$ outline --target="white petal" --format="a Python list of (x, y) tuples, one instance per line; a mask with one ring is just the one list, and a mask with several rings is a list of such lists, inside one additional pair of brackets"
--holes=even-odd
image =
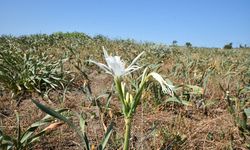
[(109, 56), (107, 52), (104, 47), (102, 47), (104, 55), (105, 60), (107, 64), (107, 65), (90, 60), (90, 62), (91, 62), (97, 65), (108, 73), (114, 76), (122, 76), (132, 72), (142, 67), (133, 64), (137, 63), (136, 62), (144, 52), (140, 53), (132, 62), (128, 67), (129, 68), (125, 68), (125, 64), (120, 58), (120, 56)]
[(144, 51), (140, 53), (132, 62), (128, 67), (129, 68), (135, 64), (136, 62), (141, 56), (144, 52)]
[(102, 46), (103, 52), (104, 53), (104, 57), (105, 59), (109, 57), (108, 53), (107, 52), (104, 47), (105, 46)]
[(125, 71), (125, 66), (123, 62), (121, 61), (119, 56), (115, 56), (113, 57), (109, 56), (106, 60), (107, 60), (108, 67), (111, 69), (113, 74), (117, 76), (121, 76), (124, 75)]
[(167, 93), (171, 95), (172, 97), (173, 95), (173, 90), (174, 86), (167, 83), (162, 77), (162, 76), (155, 72), (153, 72), (148, 75), (150, 75), (156, 80), (159, 82), (162, 88), (162, 91), (165, 93)]
[(96, 62), (92, 60), (89, 60), (89, 62), (96, 64), (98, 66), (106, 72), (106, 73), (111, 74), (112, 74), (112, 72), (109, 67), (104, 64)]
[(126, 73), (124, 74), (128, 74), (133, 72), (141, 68), (142, 67), (138, 66), (134, 65), (134, 66), (129, 67), (131, 68), (126, 68), (125, 71)]

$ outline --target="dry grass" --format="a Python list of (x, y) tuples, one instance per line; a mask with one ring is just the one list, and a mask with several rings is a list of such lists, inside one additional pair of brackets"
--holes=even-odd
[[(225, 101), (221, 100), (220, 104), (210, 109), (205, 114), (204, 110), (195, 108), (186, 108), (169, 105), (161, 105), (157, 107), (150, 106), (148, 100), (143, 102), (139, 108), (133, 121), (134, 126), (132, 128), (132, 149), (208, 149), (229, 149), (230, 147), (234, 147), (234, 149), (245, 149), (244, 140), (240, 133), (239, 129), (235, 125), (234, 120), (225, 107), (226, 106)], [(76, 90), (68, 93), (64, 104), (58, 103), (57, 96), (52, 94), (51, 99), (53, 102), (52, 104), (45, 100), (34, 94), (32, 97), (40, 100), (40, 102), (55, 108), (69, 108), (74, 111), (79, 112), (86, 112), (88, 117), (88, 125), (87, 132), (91, 140), (95, 143), (100, 140), (104, 132), (104, 130), (100, 116), (100, 112), (97, 106), (91, 106), (83, 94), (75, 89)], [(36, 108), (34, 104), (30, 101), (30, 97), (23, 101), (17, 108), (8, 95), (0, 98), (0, 103), (1, 122), (2, 126), (7, 127), (5, 131), (6, 132), (14, 135), (15, 125), (15, 116), (13, 110), (17, 110), (21, 115), (21, 123), (23, 128), (27, 127), (36, 120), (39, 120), (44, 114)], [(34, 147), (37, 149), (79, 149), (77, 137), (74, 132), (65, 125), (62, 126), (50, 133), (46, 136), (42, 137), (40, 142)], [(111, 106), (111, 115), (116, 124), (115, 128), (115, 132), (110, 141), (111, 144), (108, 149), (121, 149), (121, 143), (123, 131), (123, 120), (119, 110), (119, 105), (117, 100), (114, 96)], [(94, 79), (92, 84), (95, 94), (102, 92), (105, 87), (111, 81), (109, 76), (100, 75), (93, 73), (92, 79)], [(109, 122), (111, 118), (109, 114), (104, 122)], [(180, 136), (181, 140), (176, 140), (176, 136)]]
[[(133, 120), (131, 143), (131, 149), (158, 150), (167, 150), (192, 149), (197, 150), (226, 149), (245, 150), (250, 143), (250, 139), (249, 134), (244, 136), (232, 116), (228, 110), (228, 105), (225, 99), (225, 93), (220, 88), (219, 84), (231, 92), (231, 97), (240, 99), (237, 94), (238, 90), (250, 83), (249, 63), (250, 52), (248, 48), (240, 51), (230, 50), (204, 49), (199, 48), (187, 49), (176, 49), (170, 52), (159, 52), (152, 48), (155, 45), (140, 44), (130, 41), (114, 41), (107, 39), (100, 41), (102, 39), (92, 39), (89, 44), (78, 43), (76, 51), (80, 60), (84, 64), (84, 60), (91, 58), (100, 61), (102, 57), (99, 50), (102, 45), (106, 46), (112, 54), (119, 54), (126, 60), (130, 60), (136, 56), (140, 51), (145, 50), (147, 55), (142, 58), (142, 64), (160, 64), (160, 73), (177, 85), (187, 84), (200, 86), (206, 90), (202, 97), (206, 105), (205, 107), (196, 107), (196, 101), (199, 97), (194, 95), (190, 102), (193, 106), (186, 106), (165, 102), (167, 96), (161, 97), (160, 102), (156, 103), (153, 95), (151, 91), (146, 93), (142, 101), (138, 107), (137, 112)], [(83, 112), (86, 114), (87, 122), (87, 132), (90, 142), (96, 145), (101, 139), (105, 132), (105, 128), (111, 121), (115, 122), (114, 132), (112, 134), (107, 149), (113, 150), (122, 149), (123, 135), (123, 118), (117, 96), (113, 93), (108, 111), (99, 108), (95, 101), (91, 103), (83, 93), (81, 89), (86, 80), (73, 65), (77, 60), (76, 55), (70, 56), (69, 60), (64, 67), (76, 74), (76, 78), (66, 93), (64, 102), (61, 101), (62, 97), (62, 91), (51, 91), (48, 96), (43, 98), (38, 93), (31, 93), (28, 95), (22, 95), (22, 101), (18, 107), (7, 90), (0, 94), (0, 126), (4, 131), (4, 133), (14, 136), (16, 135), (16, 123), (15, 110), (19, 112), (21, 124), (23, 129), (42, 118), (45, 114), (40, 111), (31, 101), (32, 98), (52, 108), (67, 108), (78, 113)], [(53, 129), (49, 130), (47, 135), (41, 137), (40, 141), (36, 143), (32, 149), (45, 150), (79, 149), (79, 140), (76, 134), (66, 125), (59, 122), (60, 126), (53, 126)], [(89, 77), (93, 94), (92, 96), (96, 97), (106, 92), (112, 92), (112, 77), (101, 72), (97, 67), (91, 65), (82, 65)], [(66, 39), (51, 46), (47, 45), (37, 48), (42, 51), (50, 48), (50, 53), (59, 57), (68, 51), (68, 45), (75, 44), (75, 39)], [(202, 75), (208, 72), (210, 68), (212, 71), (207, 80), (206, 84)], [(105, 98), (101, 98), (99, 101), (101, 107), (105, 106), (107, 102)], [(242, 94), (248, 100), (246, 106), (249, 107), (249, 102), (250, 92)], [(74, 123), (78, 124), (78, 118), (72, 117)], [(29, 47), (28, 43), (22, 46), (26, 48)], [(58, 125), (57, 122), (52, 125)]]

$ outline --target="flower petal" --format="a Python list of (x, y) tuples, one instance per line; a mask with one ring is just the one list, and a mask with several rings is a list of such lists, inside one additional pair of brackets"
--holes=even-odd
[(155, 72), (151, 72), (149, 75), (150, 77), (150, 75), (156, 80), (159, 82), (162, 88), (162, 91), (165, 93), (167, 93), (171, 95), (172, 96), (175, 94), (173, 92), (174, 86), (167, 83), (162, 77), (162, 76)]
[(96, 62), (92, 60), (87, 60), (90, 62), (95, 64), (105, 71), (107, 73), (112, 75), (112, 70), (110, 70), (110, 68), (104, 64)]
[(119, 56), (116, 56), (112, 57), (114, 56), (110, 56), (106, 59), (108, 67), (111, 69), (113, 74), (117, 76), (120, 76), (124, 74), (125, 72), (125, 64), (121, 61)]
[(104, 47), (103, 45), (102, 47), (104, 55), (104, 57), (105, 59), (109, 57), (109, 56), (105, 48)]
[(144, 52), (144, 51), (140, 53), (131, 63), (128, 67), (128, 68), (132, 67), (141, 56)]
[(102, 47), (104, 55), (105, 60), (107, 65), (90, 60), (90, 62), (91, 62), (97, 65), (108, 73), (114, 76), (122, 76), (130, 73), (136, 70), (141, 68), (140, 66), (134, 65), (136, 62), (144, 52), (140, 53), (132, 62), (126, 69), (125, 67), (125, 63), (121, 60), (120, 56), (109, 56), (105, 48), (103, 47)]
[(141, 68), (142, 67), (134, 65), (129, 68), (126, 68), (125, 71), (125, 75), (133, 72)]

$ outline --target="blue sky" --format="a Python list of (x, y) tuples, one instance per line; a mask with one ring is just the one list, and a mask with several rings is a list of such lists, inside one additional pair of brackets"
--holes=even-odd
[(240, 44), (245, 44), (250, 45), (250, 0), (0, 0), (0, 34), (20, 35), (42, 33), (51, 33), (60, 31), (65, 32), (72, 32), (74, 31), (83, 32), (92, 36), (100, 34), (113, 38), (130, 38), (139, 41), (149, 41), (158, 43), (171, 44), (173, 40), (177, 40), (180, 45), (190, 41), (194, 46), (221, 47), (226, 43), (233, 42), (234, 47)]

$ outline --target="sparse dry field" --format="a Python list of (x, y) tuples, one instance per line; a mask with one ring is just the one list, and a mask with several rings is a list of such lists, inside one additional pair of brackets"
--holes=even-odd
[[(1, 36), (0, 42), (0, 144), (4, 141), (3, 134), (12, 137), (17, 137), (17, 121), (15, 112), (19, 113), (20, 125), (23, 132), (33, 123), (44, 117), (45, 113), (38, 109), (30, 99), (34, 99), (53, 109), (65, 108), (69, 110), (63, 114), (79, 127), (79, 118), (75, 116), (73, 112), (84, 113), (86, 124), (85, 130), (93, 149), (96, 149), (104, 135), (106, 127), (114, 121), (113, 131), (109, 139), (106, 149), (122, 149), (124, 129), (124, 123), (121, 105), (114, 87), (112, 76), (106, 74), (96, 66), (87, 62), (90, 58), (104, 63), (101, 46), (105, 46), (111, 54), (120, 56), (127, 62), (131, 62), (133, 58), (141, 52), (145, 51), (139, 62), (140, 66), (146, 67), (159, 73), (166, 79), (170, 80), (176, 87), (175, 91), (176, 99), (162, 93), (158, 84), (154, 82), (147, 85), (132, 122), (132, 129), (130, 141), (130, 149), (160, 150), (183, 149), (240, 149), (244, 150), (250, 147), (250, 120), (248, 114), (250, 106), (250, 49), (224, 49), (202, 48), (169, 47), (152, 43), (137, 43), (131, 40), (111, 40), (102, 36), (91, 37), (78, 33), (59, 33), (50, 35), (38, 35), (18, 37)], [(61, 120), (54, 120), (36, 129), (36, 133), (49, 126), (49, 124), (58, 125), (52, 127), (35, 142), (25, 148), (29, 149), (61, 149), (81, 149), (79, 136), (66, 124), (61, 124)], [(48, 63), (34, 72), (24, 70), (39, 62)], [(140, 77), (144, 68), (132, 73), (133, 78)], [(15, 59), (20, 57), (20, 61), (9, 61), (4, 58)], [(47, 55), (49, 59), (39, 60)], [(59, 63), (52, 67), (48, 64)], [(20, 66), (28, 62), (29, 65)], [(12, 68), (12, 72), (6, 72)]]

